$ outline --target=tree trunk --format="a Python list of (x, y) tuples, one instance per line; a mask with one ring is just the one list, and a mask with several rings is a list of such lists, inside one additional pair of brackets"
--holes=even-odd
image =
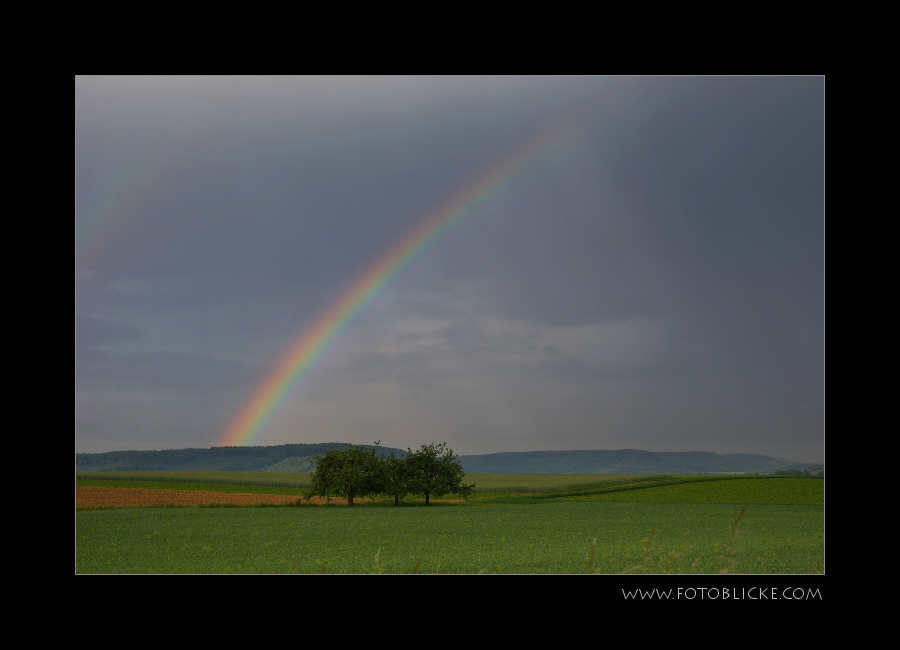
[(399, 505), (399, 495), (397, 494), (395, 494), (395, 507), (398, 507)]
[(348, 507), (353, 507), (353, 496), (351, 492), (349, 495), (348, 493)]
[(425, 494), (425, 505), (428, 506), (429, 504), (429, 492), (426, 491)]

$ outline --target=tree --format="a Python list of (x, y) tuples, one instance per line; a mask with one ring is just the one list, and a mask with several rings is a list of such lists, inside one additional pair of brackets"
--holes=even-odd
[(447, 493), (461, 494), (465, 499), (474, 492), (475, 485), (465, 485), (461, 482), (465, 476), (460, 463), (452, 450), (447, 448), (445, 442), (438, 445), (432, 444), (423, 446), (419, 451), (413, 452), (410, 448), (405, 460), (408, 471), (408, 481), (409, 491), (424, 494), (426, 507), (430, 502), (430, 495), (441, 496)]
[(348, 507), (352, 507), (354, 498), (383, 493), (386, 470), (384, 459), (376, 455), (376, 450), (371, 447), (348, 445), (342, 448), (332, 448), (322, 455), (316, 456), (313, 462), (316, 467), (311, 478), (310, 488), (305, 493), (306, 499), (315, 496), (341, 496), (348, 498)]
[(396, 458), (392, 452), (390, 457), (382, 459), (385, 464), (385, 471), (383, 493), (394, 497), (395, 507), (399, 507), (399, 500), (411, 491), (410, 486), (410, 466), (405, 458)]

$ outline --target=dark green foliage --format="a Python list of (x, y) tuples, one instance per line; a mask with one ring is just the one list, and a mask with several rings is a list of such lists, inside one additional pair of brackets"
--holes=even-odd
[(431, 494), (438, 497), (448, 493), (452, 493), (467, 498), (474, 492), (474, 485), (466, 485), (462, 483), (465, 476), (459, 461), (451, 449), (446, 448), (446, 442), (439, 445), (432, 444), (428, 445), (423, 445), (420, 450), (414, 452), (409, 448), (405, 461), (407, 472), (407, 484), (410, 492), (425, 494), (425, 505), (428, 506)]
[(385, 465), (384, 484), (382, 489), (382, 493), (394, 497), (394, 505), (399, 507), (399, 502), (401, 498), (412, 491), (410, 483), (411, 479), (410, 466), (406, 458), (396, 458), (393, 453), (389, 457), (382, 459)]
[(473, 494), (475, 485), (466, 485), (462, 482), (465, 475), (457, 458), (445, 443), (425, 445), (418, 451), (408, 450), (405, 458), (396, 458), (393, 453), (387, 458), (376, 453), (377, 441), (375, 447), (348, 445), (342, 448), (333, 448), (323, 455), (314, 457), (315, 468), (306, 496), (342, 496), (348, 499), (348, 506), (352, 507), (354, 498), (379, 494), (393, 496), (395, 506), (399, 506), (400, 498), (410, 493), (425, 495), (425, 505), (430, 505), (431, 495), (438, 497), (450, 493), (467, 498)]
[(438, 497), (450, 493), (467, 498), (473, 494), (475, 485), (466, 485), (462, 482), (465, 475), (457, 458), (445, 443), (425, 445), (418, 451), (409, 450), (404, 458), (398, 458), (393, 453), (388, 457), (377, 454), (376, 447), (346, 445), (342, 448), (333, 448), (313, 461), (316, 466), (306, 496), (342, 496), (348, 499), (348, 506), (352, 507), (354, 498), (379, 494), (393, 496), (395, 506), (399, 506), (400, 498), (410, 493), (425, 495), (425, 505), (430, 505), (431, 495)]
[(386, 480), (386, 464), (373, 447), (347, 445), (343, 448), (332, 448), (322, 455), (315, 457), (315, 470), (311, 477), (310, 487), (304, 495), (308, 498), (314, 496), (341, 496), (348, 499), (348, 507), (352, 507), (354, 498), (368, 496), (383, 493)]

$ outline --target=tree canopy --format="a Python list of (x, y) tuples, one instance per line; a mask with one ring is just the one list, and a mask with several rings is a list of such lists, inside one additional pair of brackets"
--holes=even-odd
[(399, 505), (400, 498), (410, 493), (425, 495), (425, 506), (430, 505), (430, 495), (438, 497), (448, 493), (460, 494), (467, 499), (474, 491), (474, 485), (466, 485), (462, 482), (465, 475), (457, 458), (444, 442), (439, 445), (433, 443), (413, 452), (410, 448), (405, 458), (396, 458), (392, 452), (389, 458), (378, 454), (374, 447), (349, 445), (330, 449), (324, 454), (314, 457), (315, 470), (312, 475), (309, 489), (304, 493), (307, 498), (314, 496), (340, 496), (348, 499), (348, 507), (352, 507), (355, 498), (381, 494), (393, 496), (395, 506)]
[(430, 502), (431, 494), (438, 497), (448, 493), (461, 494), (465, 499), (474, 492), (474, 485), (466, 485), (462, 483), (465, 476), (457, 456), (443, 443), (437, 446), (433, 443), (428, 445), (422, 445), (421, 449), (414, 452), (409, 448), (405, 461), (407, 467), (408, 485), (409, 491), (424, 494), (426, 507)]
[(384, 461), (372, 447), (347, 445), (343, 448), (332, 448), (322, 455), (315, 457), (315, 470), (312, 475), (309, 489), (305, 493), (306, 498), (314, 496), (341, 496), (348, 499), (348, 507), (352, 507), (354, 498), (383, 493), (384, 489), (386, 469)]
[(394, 497), (394, 505), (399, 507), (399, 499), (412, 491), (410, 485), (410, 468), (407, 462), (406, 458), (396, 458), (392, 452), (389, 458), (383, 458), (386, 466), (383, 493)]

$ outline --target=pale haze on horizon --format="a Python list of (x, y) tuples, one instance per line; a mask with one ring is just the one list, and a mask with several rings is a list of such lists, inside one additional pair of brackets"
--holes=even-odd
[(404, 448), (445, 441), (458, 454), (548, 450), (619, 449), (766, 454), (803, 462), (824, 461), (824, 77), (699, 77), (489, 76), (479, 77), (75, 76), (76, 452), (216, 446), (294, 343), (382, 257), (413, 230), (554, 125), (572, 124), (566, 136), (538, 151), (493, 185), (355, 314), (252, 437), (254, 445), (343, 442)]

